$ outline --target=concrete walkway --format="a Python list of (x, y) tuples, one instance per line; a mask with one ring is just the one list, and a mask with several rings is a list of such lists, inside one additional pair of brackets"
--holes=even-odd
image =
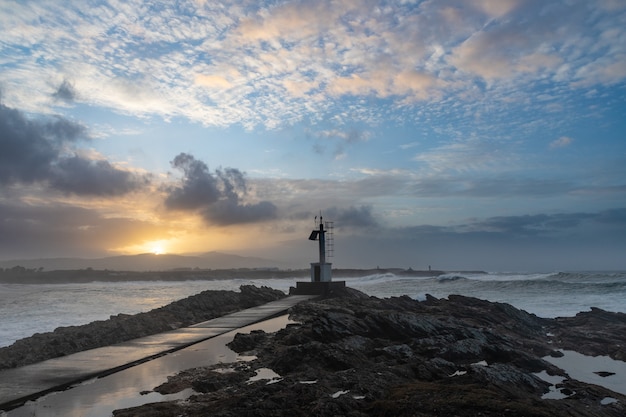
[(291, 307), (303, 301), (317, 297), (309, 295), (291, 295), (283, 299), (223, 316), (188, 327), (144, 337), (113, 345), (85, 351), (17, 368), (0, 371), (0, 410), (9, 410), (49, 392), (61, 390), (79, 382), (99, 376), (104, 376), (225, 333), (284, 313)]

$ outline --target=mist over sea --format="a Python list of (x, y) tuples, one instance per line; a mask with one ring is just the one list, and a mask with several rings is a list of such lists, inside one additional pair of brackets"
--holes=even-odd
[[(38, 333), (52, 331), (58, 327), (84, 324), (97, 320), (105, 320), (116, 313), (133, 314), (154, 309), (174, 301), (205, 290), (238, 290), (241, 285), (249, 284), (267, 286), (288, 292), (290, 286), (295, 286), (296, 279), (241, 279), (223, 280), (101, 282), (62, 284), (0, 284), (0, 347), (10, 345), (16, 340)], [(385, 273), (345, 279), (347, 285), (373, 296), (384, 297), (407, 295), (416, 299), (424, 299), (427, 293), (441, 299), (453, 293), (498, 302), (504, 302), (542, 317), (572, 316), (581, 311), (588, 311), (592, 306), (610, 311), (626, 313), (626, 272), (567, 272), (545, 273), (498, 273), (485, 274), (451, 273), (435, 277), (415, 277)], [(345, 280), (336, 276), (334, 280)]]

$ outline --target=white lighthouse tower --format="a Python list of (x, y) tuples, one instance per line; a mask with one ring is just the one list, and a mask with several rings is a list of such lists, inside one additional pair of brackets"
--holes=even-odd
[(324, 228), (324, 223), (321, 215), (318, 230), (313, 230), (309, 236), (309, 240), (318, 240), (319, 252), (319, 262), (311, 263), (311, 282), (328, 282), (332, 281), (332, 263), (326, 263), (326, 246), (327, 242), (326, 237), (327, 232)]
[(318, 240), (319, 262), (310, 263), (310, 282), (297, 282), (297, 287), (289, 292), (295, 294), (329, 295), (335, 290), (345, 288), (345, 281), (332, 282), (332, 263), (327, 262), (327, 257), (332, 257), (334, 250), (334, 239), (333, 235), (334, 229), (333, 221), (324, 223), (322, 216), (320, 215), (318, 225), (316, 215), (316, 228), (310, 234), (308, 239), (313, 241)]

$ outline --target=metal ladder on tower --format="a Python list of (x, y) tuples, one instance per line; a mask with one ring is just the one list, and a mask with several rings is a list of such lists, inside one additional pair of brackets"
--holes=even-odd
[(330, 221), (325, 221), (326, 237), (325, 241), (326, 249), (326, 257), (330, 258), (334, 256), (334, 222)]

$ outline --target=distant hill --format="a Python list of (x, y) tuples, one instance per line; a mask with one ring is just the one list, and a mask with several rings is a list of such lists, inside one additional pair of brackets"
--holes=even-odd
[(151, 254), (145, 254), (118, 256), (91, 259), (77, 258), (52, 258), (0, 261), (0, 268), (9, 268), (20, 266), (30, 269), (42, 268), (47, 271), (56, 270), (71, 270), (92, 268), (97, 270), (138, 271), (162, 271), (176, 269), (191, 269), (195, 268), (206, 269), (268, 268), (282, 268), (286, 266), (279, 262), (260, 258), (247, 257), (217, 252), (210, 252), (196, 255), (185, 255), (163, 254), (159, 255)]

